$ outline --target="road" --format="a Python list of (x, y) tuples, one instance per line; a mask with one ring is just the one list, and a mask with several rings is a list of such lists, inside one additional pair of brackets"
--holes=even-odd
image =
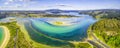
[(96, 46), (98, 48), (110, 48), (108, 45), (101, 41), (95, 36), (93, 32), (90, 33), (90, 35), (94, 38), (91, 40), (88, 39), (87, 41), (94, 46)]
[(15, 41), (14, 48), (16, 48), (18, 36), (18, 29), (19, 31), (18, 27), (16, 30), (16, 34), (14, 38), (14, 43)]
[(106, 48), (110, 48), (110, 47), (101, 41), (92, 33), (91, 35), (92, 35), (94, 39)]

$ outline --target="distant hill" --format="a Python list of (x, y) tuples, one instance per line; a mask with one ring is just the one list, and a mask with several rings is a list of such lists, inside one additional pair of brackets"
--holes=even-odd
[(76, 12), (80, 14), (90, 14), (95, 15), (92, 13), (97, 12), (112, 12), (110, 11), (115, 12), (120, 12), (120, 9), (104, 9), (90, 10), (68, 10), (54, 9), (48, 9), (46, 10), (0, 10), (0, 14), (1, 12), (10, 13), (20, 13), (31, 14), (29, 13), (36, 14), (44, 14), (51, 13), (55, 14), (63, 12), (62, 13), (66, 12), (64, 13), (75, 12)]
[(66, 10), (54, 9), (47, 9), (49, 10), (45, 10), (45, 12), (54, 13), (52, 14), (64, 13), (75, 12), (79, 13), (81, 11), (79, 10)]

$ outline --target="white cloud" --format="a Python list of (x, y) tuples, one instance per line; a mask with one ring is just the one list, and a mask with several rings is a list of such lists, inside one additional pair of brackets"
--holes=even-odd
[(7, 5), (10, 3), (8, 2), (3, 3), (6, 5)]
[(63, 4), (59, 4), (54, 6), (66, 7), (74, 7), (72, 6)]
[(63, 4), (59, 4), (57, 5), (45, 6), (43, 7), (46, 8), (57, 7), (75, 7), (73, 6)]
[(13, 2), (15, 0), (8, 0), (9, 2)]
[(7, 0), (3, 3), (6, 5), (8, 5), (14, 2), (16, 0)]
[(31, 0), (19, 0), (17, 1), (24, 2), (31, 2)]
[(23, 0), (18, 0), (21, 1), (25, 1)]
[(5, 2), (3, 4), (5, 5), (1, 6), (0, 5), (0, 9), (4, 9), (2, 10), (6, 9), (10, 10), (8, 9), (14, 9), (12, 10), (17, 9), (23, 9), (24, 8), (25, 9), (31, 5), (37, 3), (35, 1), (27, 0), (5, 0)]

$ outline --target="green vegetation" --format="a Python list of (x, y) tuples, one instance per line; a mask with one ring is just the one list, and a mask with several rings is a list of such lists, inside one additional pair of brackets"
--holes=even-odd
[(91, 26), (88, 30), (88, 35), (90, 36), (90, 32), (89, 31), (92, 31), (93, 34), (94, 32), (96, 36), (102, 41), (112, 48), (119, 48), (120, 46), (120, 10), (94, 10), (92, 11), (88, 11), (80, 13), (81, 14), (87, 14), (92, 16), (97, 19), (99, 19), (98, 22), (97, 22)]
[[(35, 39), (35, 41), (30, 41), (28, 39), (26, 39), (26, 37), (25, 37), (26, 35), (20, 29), (20, 27), (16, 24), (16, 22), (0, 23), (1, 26), (6, 26), (10, 30), (10, 39), (7, 45), (6, 48), (13, 48), (16, 47), (16, 48), (41, 48), (42, 47), (42, 48), (66, 48), (66, 47), (72, 48), (73, 46), (68, 45), (69, 43), (66, 42), (60, 42), (56, 40), (52, 40), (45, 37), (45, 36), (42, 35), (41, 36), (38, 36), (39, 34), (36, 34), (36, 32), (34, 32), (32, 34), (36, 34), (36, 35), (32, 35), (32, 36), (35, 36), (33, 37)], [(35, 41), (39, 41), (39, 43), (36, 43)], [(57, 44), (52, 44), (53, 42)], [(55, 47), (54, 45), (58, 45)], [(41, 42), (43, 45), (41, 45)], [(44, 44), (47, 44), (47, 45), (44, 45)], [(36, 46), (35, 44), (37, 44)], [(51, 47), (49, 45), (51, 45)], [(46, 41), (48, 41), (46, 42)], [(61, 43), (63, 43), (61, 44)], [(48, 44), (50, 44), (48, 45)], [(61, 46), (61, 45), (63, 45)], [(44, 37), (45, 37), (45, 38)]]
[(79, 43), (75, 45), (75, 48), (92, 48), (92, 46), (88, 43)]
[(105, 9), (101, 10), (93, 10), (80, 12), (80, 14), (87, 14), (92, 16), (97, 19), (101, 19), (105, 18), (110, 19), (119, 19), (120, 21), (120, 10), (109, 9), (107, 10), (108, 9)]
[(3, 12), (1, 13), (0, 11), (0, 20), (1, 18), (10, 17), (16, 17), (27, 18), (28, 17), (35, 18), (48, 17), (61, 17), (65, 18), (72, 17), (79, 17), (81, 16), (68, 15), (62, 15), (50, 14), (43, 13), (39, 12), (37, 13), (33, 12), (35, 13), (29, 13), (32, 11), (28, 12), (24, 12), (26, 11), (21, 12), (17, 11), (19, 12), (15, 11), (17, 12)]
[(31, 40), (26, 38), (27, 36), (20, 30), (20, 26), (17, 25), (16, 22), (9, 22), (7, 23), (0, 23), (0, 26), (6, 26), (10, 31), (10, 39), (6, 47), (7, 48), (53, 48), (55, 47), (51, 47), (43, 44), (43, 45), (39, 43), (33, 42), (35, 41), (29, 41)]
[(114, 19), (103, 19), (99, 21), (94, 24), (91, 28), (92, 32), (95, 33), (98, 38), (109, 45), (111, 48), (116, 48), (120, 47), (120, 20)]
[(13, 47), (20, 48), (30, 48), (33, 47), (29, 44), (31, 43), (26, 40), (25, 39), (24, 35), (19, 28), (19, 26), (15, 24), (17, 23), (15, 22), (9, 22), (7, 23), (0, 23), (0, 25), (8, 27), (8, 28), (10, 31), (10, 39), (6, 47), (7, 48), (15, 48)]
[[(26, 35), (24, 32), (24, 31), (21, 30), (20, 25), (19, 27), (16, 23), (18, 22), (9, 22), (7, 23), (0, 23), (0, 26), (6, 26), (10, 31), (10, 39), (6, 47), (7, 48), (92, 48), (90, 44), (86, 43), (82, 43), (74, 44), (74, 45), (69, 42), (66, 41), (53, 38), (48, 37), (50, 36), (45, 36), (45, 35), (34, 30), (32, 30), (31, 26), (28, 25), (30, 23), (26, 24), (25, 25), (27, 26), (24, 26), (27, 31), (27, 33), (30, 35)], [(119, 48), (120, 46), (120, 10), (91, 10), (89, 11), (84, 11), (79, 13), (82, 14), (87, 14), (92, 16), (97, 19), (99, 19), (98, 22), (97, 22), (91, 26), (88, 30), (88, 31), (93, 31), (91, 32), (93, 33), (103, 42), (112, 48)], [(70, 17), (74, 17), (76, 16), (66, 15), (57, 15), (49, 14), (35, 13), (19, 12), (21, 13), (14, 12), (16, 13), (12, 12), (14, 13), (9, 12), (11, 13), (1, 13), (0, 15), (0, 19), (3, 18), (7, 17), (5, 16), (14, 17), (22, 17), (24, 18), (29, 17), (33, 18), (46, 17), (64, 17), (62, 18)], [(57, 24), (62, 24), (64, 23), (58, 22), (54, 22)], [(90, 37), (90, 35), (91, 37), (90, 32), (88, 32), (88, 36)], [(30, 37), (28, 40), (27, 37)], [(95, 48), (95, 46), (92, 47)], [(15, 19), (10, 19), (13, 20)], [(78, 17), (77, 15), (76, 17)]]
[(78, 16), (66, 15), (60, 15), (48, 14), (28, 14), (29, 17), (35, 17), (33, 18), (44, 17), (53, 17), (51, 18), (56, 17), (61, 17), (65, 18), (72, 17), (80, 17)]

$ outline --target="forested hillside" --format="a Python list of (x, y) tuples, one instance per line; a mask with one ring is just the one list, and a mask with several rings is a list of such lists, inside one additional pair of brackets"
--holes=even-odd
[(113, 19), (119, 19), (120, 21), (120, 10), (118, 9), (105, 9), (101, 10), (92, 10), (80, 12), (79, 14), (87, 14), (92, 16), (97, 19), (101, 19), (106, 18), (111, 19), (115, 18)]
[(98, 20), (98, 21), (89, 28), (88, 31), (91, 30), (93, 34), (94, 33), (98, 38), (99, 39), (106, 44), (112, 48), (119, 48), (120, 46), (120, 10), (94, 10), (92, 11), (83, 12), (80, 14), (87, 14), (92, 16)]
[[(93, 33), (95, 33), (96, 36), (102, 41), (112, 48), (119, 48), (120, 46), (120, 20), (117, 20), (120, 18), (115, 18), (113, 19), (102, 19), (97, 22), (91, 26), (91, 29)], [(90, 30), (90, 29), (89, 28), (89, 30)]]

